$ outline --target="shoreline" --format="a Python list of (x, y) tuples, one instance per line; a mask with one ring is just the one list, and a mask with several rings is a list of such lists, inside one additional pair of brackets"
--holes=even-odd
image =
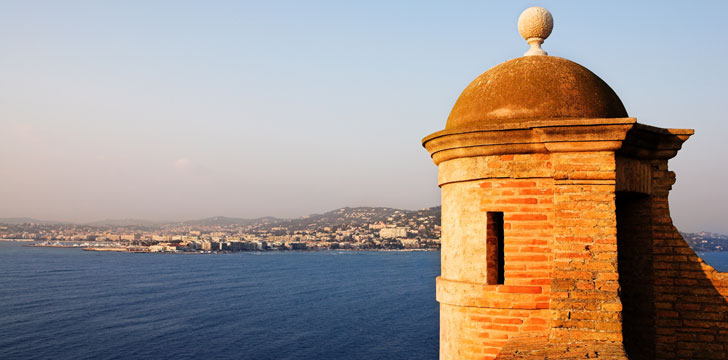
[(130, 249), (125, 247), (113, 246), (104, 247), (100, 246), (62, 245), (53, 245), (27, 244), (23, 247), (59, 248), (71, 248), (80, 249), (84, 251), (109, 252), (135, 253), (148, 254), (157, 254), (208, 255), (220, 255), (240, 253), (256, 253), (279, 252), (334, 252), (338, 251), (345, 252), (439, 252), (441, 249), (317, 249), (295, 250), (290, 249), (284, 250), (239, 251), (180, 251), (176, 252), (168, 251), (147, 251), (143, 249)]

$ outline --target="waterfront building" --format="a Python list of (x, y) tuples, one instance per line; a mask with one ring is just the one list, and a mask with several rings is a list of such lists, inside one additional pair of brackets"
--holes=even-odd
[(152, 245), (148, 247), (148, 251), (151, 252), (163, 252), (166, 250), (166, 246), (164, 245)]
[(202, 241), (200, 245), (200, 249), (206, 251), (212, 251), (213, 249), (212, 242), (205, 240), (203, 241)]
[(694, 130), (660, 128), (642, 124), (628, 115), (618, 96), (604, 81), (580, 64), (547, 54), (540, 46), (552, 31), (553, 19), (545, 8), (528, 8), (520, 17), (517, 28), (531, 46), (525, 56), (497, 65), (476, 78), (460, 95), (443, 129), (424, 138), (423, 144), (438, 167), (438, 183), (442, 190), (442, 228), (441, 275), (437, 280), (437, 299), (440, 303), (440, 359), (561, 359), (572, 358), (637, 359), (728, 359), (728, 274), (715, 271), (695, 254), (672, 225), (667, 197), (676, 175), (668, 169), (668, 159), (673, 158)]
[(306, 250), (307, 248), (307, 244), (302, 242), (292, 242), (288, 244), (291, 249), (294, 250)]
[(398, 239), (402, 244), (404, 248), (408, 249), (412, 249), (420, 247), (419, 246), (419, 240), (417, 239), (408, 239), (400, 238), (402, 239)]

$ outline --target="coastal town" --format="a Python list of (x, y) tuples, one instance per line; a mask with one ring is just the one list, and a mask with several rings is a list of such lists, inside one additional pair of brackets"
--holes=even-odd
[[(281, 219), (270, 217), (247, 219), (220, 217), (180, 222), (153, 222), (137, 220), (110, 220), (84, 224), (59, 223), (27, 219), (0, 219), (0, 241), (26, 241), (27, 246), (80, 248), (91, 251), (110, 251), (152, 253), (226, 253), (244, 251), (322, 250), (440, 250), (440, 206), (415, 211), (376, 207), (347, 207), (324, 213), (292, 219)], [(707, 232), (691, 233), (681, 232), (682, 236), (695, 251), (716, 252), (728, 250), (728, 235)]]
[(359, 207), (338, 209), (330, 212), (293, 219), (279, 219), (270, 217), (255, 219), (245, 219), (218, 217), (182, 222), (156, 223), (140, 221), (110, 221), (86, 224), (55, 223), (43, 222), (31, 219), (0, 220), (0, 239), (28, 242), (28, 246), (81, 248), (90, 251), (110, 251), (148, 253), (224, 253), (246, 251), (323, 250), (438, 250), (440, 246), (440, 208), (436, 207), (415, 211), (386, 208)]

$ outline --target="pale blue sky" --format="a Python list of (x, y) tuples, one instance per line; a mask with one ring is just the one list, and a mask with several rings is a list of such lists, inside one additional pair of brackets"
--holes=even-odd
[(440, 204), (435, 168), (419, 140), (442, 127), (461, 90), (477, 75), (499, 63), (522, 55), (528, 46), (517, 33), (516, 22), (521, 10), (537, 4), (546, 7), (554, 14), (555, 28), (543, 47), (551, 54), (576, 61), (602, 77), (620, 96), (630, 114), (643, 123), (663, 127), (695, 128), (696, 134), (670, 164), (679, 179), (671, 196), (673, 219), (682, 231), (710, 230), (728, 233), (728, 163), (723, 141), (728, 135), (726, 95), (728, 49), (722, 40), (727, 29), (728, 2), (446, 1), (174, 1), (0, 1), (0, 217), (19, 216), (76, 221), (116, 218), (187, 219), (218, 215), (253, 217), (268, 215), (294, 217), (344, 206), (380, 206), (419, 208)]

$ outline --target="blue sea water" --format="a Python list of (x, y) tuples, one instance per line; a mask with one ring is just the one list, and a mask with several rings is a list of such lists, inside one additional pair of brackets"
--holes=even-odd
[[(434, 278), (439, 274), (439, 252), (295, 252), (242, 253), (221, 255), (172, 255), (86, 252), (78, 249), (29, 248), (17, 243), (0, 243), (0, 359), (385, 359), (436, 359), (438, 350), (438, 308), (435, 298)], [(720, 271), (728, 271), (728, 253), (699, 253), (701, 257)]]
[(700, 252), (696, 254), (701, 257), (705, 262), (714, 267), (717, 271), (724, 272), (728, 272), (728, 252)]
[(435, 278), (439, 273), (439, 252), (276, 252), (215, 255), (174, 255), (88, 252), (77, 249), (29, 248), (17, 243), (0, 243), (0, 359), (436, 359), (438, 351), (438, 306), (435, 300)]

